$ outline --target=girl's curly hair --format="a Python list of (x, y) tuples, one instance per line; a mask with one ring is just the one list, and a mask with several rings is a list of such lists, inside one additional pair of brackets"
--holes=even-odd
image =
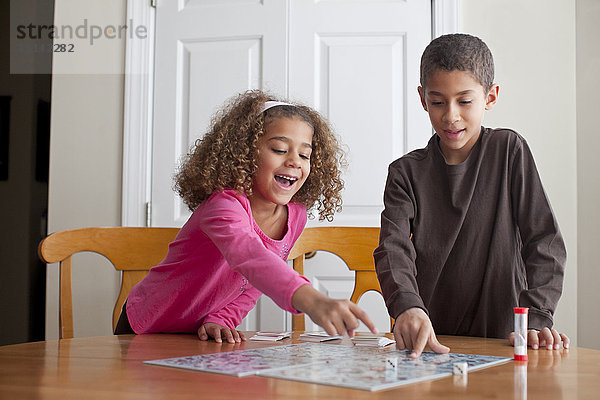
[(255, 90), (245, 92), (229, 100), (222, 109), (214, 115), (208, 132), (200, 139), (196, 140), (190, 152), (185, 156), (181, 165), (175, 176), (174, 189), (192, 211), (215, 191), (226, 189), (233, 189), (251, 196), (254, 177), (258, 167), (256, 161), (258, 139), (264, 134), (265, 126), (274, 119), (298, 117), (309, 124), (314, 129), (310, 164), (310, 173), (304, 184), (291, 200), (304, 205), (309, 209), (315, 207), (319, 214), (319, 220), (332, 220), (335, 212), (341, 211), (341, 192), (344, 183), (341, 177), (341, 170), (346, 166), (345, 155), (337, 139), (326, 120), (317, 112), (308, 107), (298, 104), (291, 106), (277, 106), (261, 112), (266, 101), (283, 101), (262, 91)]

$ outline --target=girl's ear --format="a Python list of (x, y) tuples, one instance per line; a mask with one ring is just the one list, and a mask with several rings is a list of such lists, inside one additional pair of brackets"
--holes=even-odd
[(498, 99), (499, 89), (499, 85), (497, 84), (493, 84), (490, 88), (487, 95), (485, 109), (487, 110), (491, 110), (495, 105)]

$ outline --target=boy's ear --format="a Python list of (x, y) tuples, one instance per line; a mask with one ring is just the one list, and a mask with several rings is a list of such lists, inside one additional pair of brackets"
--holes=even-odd
[(490, 88), (487, 95), (485, 109), (488, 110), (492, 109), (495, 105), (498, 99), (499, 89), (499, 85), (497, 84), (493, 84)]
[(420, 86), (419, 85), (417, 89), (420, 97), (421, 103), (425, 111), (429, 111), (427, 109), (427, 104), (425, 100), (424, 93), (424, 89)]

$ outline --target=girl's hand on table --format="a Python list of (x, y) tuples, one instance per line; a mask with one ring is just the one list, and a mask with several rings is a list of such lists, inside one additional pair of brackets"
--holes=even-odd
[(230, 343), (238, 343), (246, 340), (242, 332), (219, 325), (215, 323), (204, 323), (198, 330), (198, 336), (200, 340), (206, 341), (212, 338), (218, 343), (222, 343), (223, 339)]

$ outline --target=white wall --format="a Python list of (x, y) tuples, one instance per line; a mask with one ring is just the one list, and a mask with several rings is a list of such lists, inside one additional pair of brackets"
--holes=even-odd
[[(599, 162), (593, 159), (600, 149), (596, 126), (592, 124), (595, 102), (591, 84), (597, 89), (598, 49), (593, 41), (600, 36), (594, 23), (600, 16), (596, 0), (531, 0), (527, 1), (461, 0), (462, 31), (480, 36), (490, 47), (496, 59), (497, 79), (501, 86), (499, 103), (486, 117), (484, 123), (489, 126), (511, 127), (519, 131), (530, 142), (541, 175), (566, 241), (569, 257), (563, 295), (556, 315), (557, 327), (583, 346), (599, 347), (591, 338), (599, 328), (598, 307), (600, 295), (594, 284), (600, 278), (594, 264), (594, 252), (598, 242), (598, 179), (592, 174), (599, 169)], [(49, 231), (86, 226), (118, 225), (120, 221), (121, 193), (122, 105), (124, 78), (119, 75), (54, 76), (53, 96), (49, 210)], [(110, 334), (110, 309), (117, 292), (118, 277), (104, 262), (99, 273), (88, 267), (74, 282), (74, 286), (83, 285), (83, 290), (74, 294), (76, 304), (88, 304), (90, 312), (75, 312), (76, 336)], [(80, 0), (80, 6), (70, 6), (67, 14), (62, 0), (56, 0), (56, 25), (90, 13), (90, 4), (102, 3), (102, 9), (92, 10), (120, 24), (125, 22), (125, 0), (96, 1)], [(57, 330), (57, 289), (56, 267), (49, 270), (47, 338), (55, 338)], [(97, 63), (108, 57), (124, 66), (123, 53), (98, 53)], [(575, 3), (586, 10), (577, 14), (587, 28), (576, 29)], [(576, 39), (585, 53), (578, 56), (581, 67), (576, 70), (575, 57)], [(578, 246), (582, 264), (578, 283)], [(577, 175), (577, 165), (590, 173)], [(578, 88), (590, 88), (576, 93), (576, 71)], [(577, 212), (578, 192), (579, 196), (579, 226)]]
[[(65, 70), (71, 72), (74, 62), (55, 65), (52, 92), (51, 137), (48, 232), (91, 226), (119, 226), (121, 218), (121, 198), (123, 89), (124, 81), (123, 75), (107, 75), (87, 74), (85, 69), (79, 75), (64, 75)], [(111, 335), (112, 308), (118, 293), (120, 277), (110, 264), (100, 256), (85, 254), (73, 258), (73, 286), (75, 330), (75, 336)], [(116, 25), (125, 23), (126, 0), (55, 0), (55, 25), (69, 25), (76, 26), (82, 23), (84, 18), (96, 18)], [(55, 263), (48, 269), (46, 335), (48, 339), (58, 338), (58, 267)], [(76, 48), (72, 56), (76, 58), (86, 57), (86, 61), (95, 64), (94, 68), (104, 65), (120, 65), (124, 70), (124, 47), (110, 51), (99, 46), (91, 48), (85, 55)]]
[(462, 17), (461, 21), (462, 31), (478, 36), (488, 44), (495, 58), (496, 72), (496, 81), (500, 86), (499, 103), (485, 116), (484, 125), (492, 127), (508, 127), (516, 130), (525, 137), (532, 149), (544, 186), (549, 197), (566, 243), (568, 258), (563, 293), (555, 317), (555, 325), (558, 330), (567, 334), (576, 343), (577, 337), (577, 299), (577, 188), (576, 128), (575, 13), (575, 0), (530, 0), (525, 2), (517, 0), (461, 0)]
[(578, 213), (579, 280), (578, 303), (578, 312), (579, 346), (600, 349), (599, 335), (600, 329), (600, 292), (597, 287), (600, 282), (600, 268), (598, 268), (598, 245), (600, 241), (600, 179), (598, 175), (600, 168), (600, 136), (598, 132), (598, 93), (600, 93), (600, 81), (598, 77), (600, 70), (600, 46), (597, 41), (600, 36), (600, 2), (596, 0), (577, 0), (577, 115)]

